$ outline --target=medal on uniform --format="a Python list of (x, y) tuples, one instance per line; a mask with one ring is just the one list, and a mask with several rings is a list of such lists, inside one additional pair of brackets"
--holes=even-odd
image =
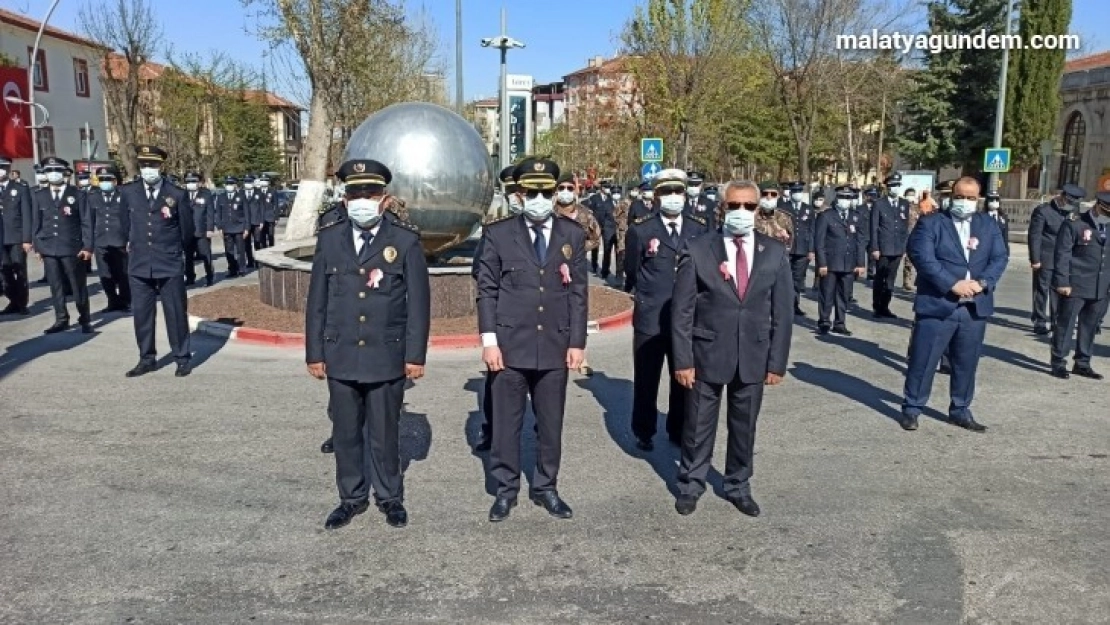
[(568, 260), (572, 257), (573, 252), (573, 248), (568, 244), (564, 244), (561, 249), (562, 252), (565, 258)]
[(171, 197), (167, 197), (166, 200), (166, 204), (167, 206), (172, 208), (175, 204), (175, 200)]
[(68, 198), (67, 196), (67, 202), (72, 205), (73, 204), (75, 203), (75, 199), (73, 196), (69, 196)]
[(397, 250), (392, 246), (387, 246), (383, 251), (383, 256), (387, 263), (392, 263), (397, 257)]

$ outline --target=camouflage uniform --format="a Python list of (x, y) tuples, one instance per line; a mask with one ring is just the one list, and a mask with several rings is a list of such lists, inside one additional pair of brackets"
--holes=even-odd
[[(903, 271), (903, 278), (902, 289), (909, 291), (915, 291), (914, 281), (916, 273), (909, 256), (908, 251), (904, 258)], [(907, 232), (912, 232), (922, 214), (920, 207), (917, 203), (911, 203), (907, 223)]]
[(614, 208), (614, 218), (617, 223), (616, 258), (616, 266), (615, 273), (618, 280), (623, 280), (623, 275), (625, 248), (625, 240), (629, 224), (628, 216), (630, 205), (630, 200), (622, 200), (617, 202)]
[(776, 208), (772, 214), (767, 214), (760, 209), (756, 211), (755, 227), (756, 231), (760, 232), (767, 236), (774, 238), (789, 246), (793, 238), (794, 229), (793, 220), (789, 213), (781, 209)]
[[(586, 230), (586, 251), (589, 252), (597, 249), (600, 245), (602, 233), (601, 228), (592, 211), (587, 207), (578, 203), (565, 206), (556, 205), (556, 207), (559, 213), (565, 216), (570, 217), (579, 223)], [(572, 212), (576, 214), (571, 215)]]

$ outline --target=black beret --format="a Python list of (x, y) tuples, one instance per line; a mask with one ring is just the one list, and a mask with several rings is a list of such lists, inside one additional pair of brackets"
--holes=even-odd
[(575, 183), (575, 178), (574, 174), (570, 172), (567, 172), (560, 175), (558, 180), (558, 184), (569, 183)]
[(358, 186), (386, 186), (392, 181), (392, 172), (383, 164), (373, 159), (353, 159), (343, 163), (335, 174), (347, 187)]
[(759, 184), (759, 188), (761, 192), (770, 191), (778, 191), (779, 187), (775, 182), (767, 181)]

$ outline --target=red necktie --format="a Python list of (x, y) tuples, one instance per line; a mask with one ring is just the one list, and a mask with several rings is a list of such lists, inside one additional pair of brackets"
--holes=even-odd
[(748, 265), (742, 237), (734, 237), (734, 242), (737, 248), (735, 266), (735, 277), (738, 294), (742, 301), (745, 297), (749, 282)]

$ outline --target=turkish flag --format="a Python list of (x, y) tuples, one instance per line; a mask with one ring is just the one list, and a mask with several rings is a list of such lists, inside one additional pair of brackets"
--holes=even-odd
[(31, 119), (28, 105), (9, 102), (8, 97), (25, 100), (29, 97), (27, 69), (15, 67), (0, 67), (0, 85), (2, 85), (2, 97), (0, 97), (0, 152), (10, 158), (33, 158), (32, 135), (29, 127)]

